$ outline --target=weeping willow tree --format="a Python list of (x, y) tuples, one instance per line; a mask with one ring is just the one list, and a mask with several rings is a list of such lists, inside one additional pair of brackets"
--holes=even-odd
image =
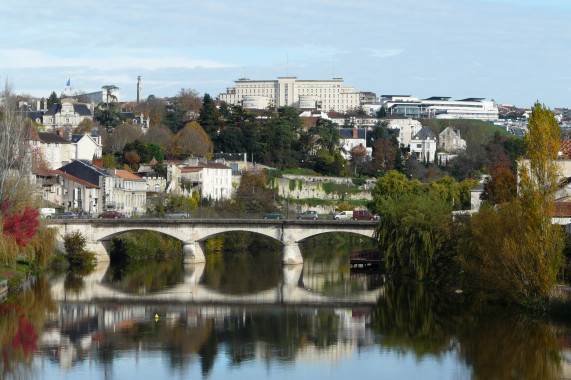
[(385, 257), (387, 270), (394, 274), (406, 275), (419, 280), (442, 281), (454, 272), (455, 262), (453, 258), (456, 254), (455, 246), (459, 229), (452, 217), (453, 199), (458, 198), (459, 188), (453, 179), (445, 179), (429, 184), (422, 184), (416, 180), (409, 180), (400, 172), (390, 171), (378, 179), (376, 187), (373, 191), (374, 200), (369, 206), (373, 212), (379, 213), (380, 219), (376, 231), (380, 251)]
[(455, 254), (454, 247), (455, 241), (453, 237), (457, 230), (452, 219), (451, 205), (434, 194), (428, 193), (402, 195), (396, 199), (388, 199), (383, 202), (383, 207), (380, 211), (380, 220), (376, 229), (376, 236), (379, 242), (379, 249), (385, 254), (386, 266), (391, 273), (404, 275), (413, 277), (419, 280), (440, 280), (449, 272), (453, 263), (451, 259)]

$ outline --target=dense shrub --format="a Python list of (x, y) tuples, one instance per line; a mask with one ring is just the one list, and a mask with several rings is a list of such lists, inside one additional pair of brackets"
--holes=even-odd
[(86, 249), (86, 237), (78, 231), (67, 233), (64, 237), (64, 246), (65, 254), (70, 266), (73, 268), (87, 268), (93, 266), (93, 262), (95, 258), (95, 254), (92, 252)]
[(484, 291), (491, 299), (520, 303), (536, 302), (536, 300), (546, 299), (555, 282), (557, 273), (562, 263), (561, 251), (564, 244), (563, 236), (558, 225), (548, 230), (549, 236), (542, 252), (538, 249), (536, 235), (529, 227), (527, 213), (520, 202), (515, 201), (498, 209), (483, 207), (479, 213), (473, 215), (468, 229), (469, 237), (465, 240), (468, 242), (462, 251), (461, 262), (469, 280), (469, 284), (475, 288)]

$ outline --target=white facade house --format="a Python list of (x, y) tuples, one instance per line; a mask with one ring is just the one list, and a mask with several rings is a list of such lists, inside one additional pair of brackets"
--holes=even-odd
[(344, 87), (342, 78), (334, 78), (330, 80), (299, 80), (295, 77), (278, 77), (277, 80), (251, 80), (244, 78), (235, 81), (235, 87), (227, 88), (226, 93), (219, 94), (218, 99), (232, 105), (241, 105), (246, 108), (264, 109), (269, 106), (274, 107), (290, 106), (300, 109), (317, 109), (327, 111), (345, 112), (356, 109), (360, 106), (360, 95), (351, 87)]
[(74, 159), (91, 160), (95, 157), (100, 159), (102, 156), (102, 150), (101, 137), (95, 133), (90, 135), (86, 134), (82, 135), (72, 135), (71, 142), (72, 151), (71, 152), (71, 158)]
[(186, 167), (181, 170), (181, 179), (192, 182), (194, 187), (198, 186), (202, 198), (207, 198), (213, 200), (218, 200), (230, 198), (232, 195), (233, 190), (232, 185), (232, 168), (223, 164), (213, 162), (205, 163), (199, 162), (197, 166), (190, 166)]
[(422, 125), (418, 120), (414, 120), (410, 118), (387, 118), (383, 120), (388, 123), (388, 129), (398, 130), (398, 135), (397, 139), (400, 145), (404, 147), (408, 147), (412, 138), (422, 129)]
[(340, 128), (340, 140), (341, 154), (345, 159), (349, 160), (351, 157), (351, 150), (356, 147), (360, 145), (366, 149), (367, 154), (368, 158), (372, 156), (372, 147), (366, 148), (366, 129), (348, 128)]
[(437, 137), (432, 130), (428, 127), (424, 126), (410, 141), (410, 153), (416, 160), (420, 161), (433, 162), (435, 158), (437, 146)]
[(140, 215), (146, 213), (146, 203), (147, 183), (145, 179), (124, 170), (112, 170), (111, 173), (114, 177), (114, 189), (113, 187), (114, 199), (117, 204), (115, 208), (118, 211), (130, 216)]
[(69, 133), (74, 129), (84, 120), (93, 120), (93, 106), (91, 105), (77, 103), (74, 99), (66, 98), (61, 101), (61, 103), (56, 103), (47, 111), (43, 114), (42, 122), (48, 131), (56, 131), (62, 128)]

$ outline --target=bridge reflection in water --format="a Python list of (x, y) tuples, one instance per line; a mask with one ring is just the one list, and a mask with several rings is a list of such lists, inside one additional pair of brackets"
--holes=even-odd
[(200, 284), (205, 268), (205, 263), (184, 265), (184, 282), (169, 289), (150, 294), (136, 294), (117, 290), (105, 281), (109, 268), (109, 262), (100, 262), (91, 274), (83, 277), (84, 284), (81, 289), (71, 290), (65, 290), (65, 279), (56, 280), (52, 284), (51, 290), (52, 298), (56, 301), (77, 302), (94, 301), (111, 301), (134, 302), (145, 301), (175, 303), (204, 303), (227, 304), (267, 304), (318, 305), (322, 306), (357, 305), (374, 305), (384, 294), (384, 287), (373, 290), (345, 296), (327, 296), (312, 291), (299, 286), (302, 274), (303, 264), (295, 265), (286, 265), (282, 266), (283, 283), (274, 288), (250, 294), (240, 295), (226, 294), (213, 290), (206, 286)]

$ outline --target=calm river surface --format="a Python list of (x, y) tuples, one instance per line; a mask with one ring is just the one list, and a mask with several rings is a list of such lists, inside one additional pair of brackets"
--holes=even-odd
[(279, 251), (256, 250), (246, 253), (208, 255), (206, 265), (183, 267), (180, 257), (160, 262), (140, 262), (121, 267), (104, 265), (85, 276), (46, 274), (31, 287), (0, 306), (0, 378), (13, 379), (243, 379), (518, 379), (571, 379), (571, 324), (535, 321), (508, 310), (485, 311), (465, 300), (462, 295), (442, 295), (417, 285), (391, 283), (380, 273), (350, 271), (348, 253), (356, 247), (318, 244), (304, 247), (305, 265), (283, 269)]

